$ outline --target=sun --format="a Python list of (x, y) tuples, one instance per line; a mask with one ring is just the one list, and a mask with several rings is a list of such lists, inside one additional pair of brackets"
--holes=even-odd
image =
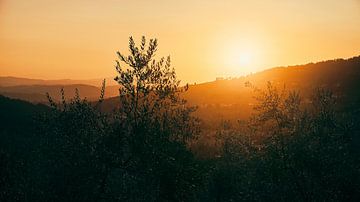
[(233, 59), (234, 60), (233, 63), (237, 63), (239, 66), (240, 67), (249, 67), (252, 63), (253, 56), (251, 52), (242, 51), (244, 52), (240, 52), (236, 54), (235, 55)]
[(218, 69), (219, 74), (230, 77), (234, 77), (245, 76), (259, 71), (263, 67), (267, 57), (265, 52), (267, 44), (263, 37), (255, 34), (246, 34), (238, 32), (235, 31), (221, 32), (218, 34), (214, 41), (216, 42), (212, 50), (216, 50), (213, 59), (220, 68)]
[(256, 62), (256, 56), (255, 51), (249, 48), (241, 46), (234, 46), (236, 47), (231, 47), (227, 49), (227, 53), (224, 59), (225, 64), (226, 68), (228, 68), (231, 73), (237, 75), (241, 75), (248, 74), (254, 71), (254, 67)]

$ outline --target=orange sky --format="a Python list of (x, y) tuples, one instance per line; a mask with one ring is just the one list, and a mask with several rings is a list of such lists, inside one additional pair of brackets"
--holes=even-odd
[(201, 82), (213, 80), (219, 76), (238, 76), (274, 66), (300, 64), (334, 58), (347, 58), (360, 54), (360, 0), (354, 0), (280, 0), (276, 1), (270, 0), (229, 0), (225, 1), (205, 0), (135, 0), (0, 0), (0, 76), (15, 76), (48, 79), (70, 78), (75, 79), (97, 78), (115, 76), (114, 63), (117, 49), (123, 52), (127, 51), (128, 36), (132, 35), (139, 40), (141, 35), (159, 38), (159, 56), (170, 54), (180, 79), (185, 82)]

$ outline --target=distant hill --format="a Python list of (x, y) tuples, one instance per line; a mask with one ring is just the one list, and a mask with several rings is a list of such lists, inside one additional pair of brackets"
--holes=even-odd
[[(79, 89), (80, 95), (82, 98), (86, 98), (91, 101), (97, 100), (100, 96), (101, 86), (103, 82), (103, 79), (80, 80), (63, 79), (57, 80), (48, 80), (34, 79), (14, 77), (0, 77), (0, 94), (10, 98), (25, 100), (34, 103), (43, 103), (48, 101), (46, 95), (47, 91), (51, 95), (54, 100), (57, 101), (60, 99), (60, 89), (64, 87), (66, 99), (72, 98), (75, 94), (75, 88)], [(105, 98), (110, 98), (118, 95), (118, 84), (111, 78), (106, 78), (106, 89)]]
[[(47, 101), (46, 93), (49, 93), (52, 98), (56, 101), (61, 99), (60, 89), (63, 88), (65, 93), (65, 98), (70, 99), (74, 97), (75, 93), (75, 89), (78, 89), (82, 98), (86, 98), (91, 101), (97, 100), (99, 98), (101, 89), (100, 87), (93, 86), (81, 84), (73, 84), (69, 85), (22, 85), (14, 86), (0, 87), (0, 94), (11, 98), (20, 99), (35, 103), (42, 103)], [(108, 86), (105, 90), (105, 98), (113, 97), (118, 95), (118, 86)]]
[[(27, 78), (13, 77), (10, 76), (6, 77), (0, 77), (0, 86), (5, 87), (13, 86), (26, 85), (66, 85), (81, 84), (95, 86), (99, 87), (102, 85), (103, 79), (95, 79), (81, 80), (63, 79), (55, 80), (51, 80), (33, 79)], [(114, 78), (106, 78), (106, 82), (108, 86), (115, 85), (116, 85), (116, 82), (112, 79)]]

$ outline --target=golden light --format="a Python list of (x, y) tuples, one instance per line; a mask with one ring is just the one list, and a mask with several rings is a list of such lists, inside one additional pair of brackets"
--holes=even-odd
[(235, 65), (237, 62), (239, 66), (240, 67), (247, 67), (252, 64), (252, 62), (253, 56), (251, 52), (248, 52), (245, 51), (237, 53), (239, 55), (235, 55), (234, 60)]
[(225, 54), (224, 58), (225, 66), (228, 70), (230, 74), (237, 76), (251, 73), (252, 72), (256, 71), (255, 69), (257, 65), (259, 58), (257, 58), (257, 54), (255, 48), (251, 46), (244, 44), (232, 44), (225, 48), (224, 49)]

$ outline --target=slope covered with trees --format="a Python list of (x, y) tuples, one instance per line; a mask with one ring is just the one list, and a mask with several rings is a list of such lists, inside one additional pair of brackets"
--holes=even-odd
[(273, 68), (261, 72), (238, 78), (224, 79), (206, 83), (193, 85), (189, 85), (189, 90), (184, 94), (184, 98), (193, 105), (200, 106), (196, 114), (211, 125), (216, 125), (223, 120), (231, 120), (236, 121), (239, 119), (245, 119), (249, 117), (253, 111), (254, 97), (252, 89), (248, 87), (244, 84), (249, 83), (260, 88), (265, 88), (269, 80), (275, 87), (299, 91), (305, 103), (309, 103), (314, 90), (320, 87), (331, 90), (337, 97), (337, 101), (341, 103), (341, 107), (347, 107), (350, 109), (358, 104), (360, 100), (360, 91), (354, 90), (360, 86), (360, 56), (354, 58), (333, 60), (316, 63), (312, 63), (305, 65)]

